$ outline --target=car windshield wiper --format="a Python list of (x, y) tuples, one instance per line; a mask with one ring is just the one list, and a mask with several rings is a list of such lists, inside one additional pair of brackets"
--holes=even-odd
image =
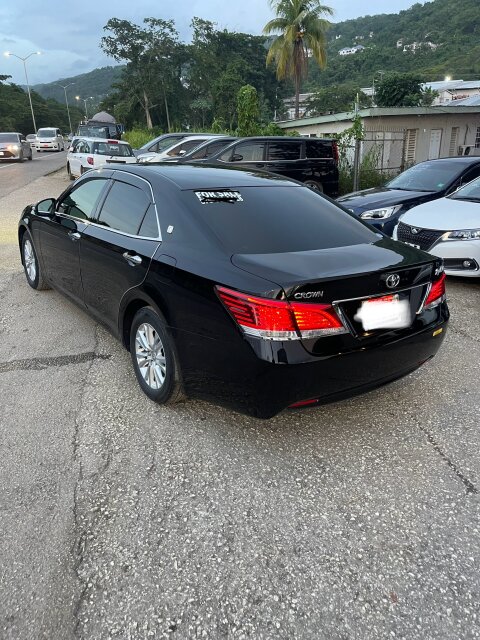
[(390, 189), (396, 189), (405, 191), (416, 192), (416, 191), (421, 192), (426, 192), (430, 193), (433, 191), (430, 189), (420, 189), (416, 188), (396, 187), (390, 187)]
[(459, 197), (451, 196), (450, 199), (466, 201), (475, 202), (480, 202), (480, 197), (476, 198), (477, 197)]

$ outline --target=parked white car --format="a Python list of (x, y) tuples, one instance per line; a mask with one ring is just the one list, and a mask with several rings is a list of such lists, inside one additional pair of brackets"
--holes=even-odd
[(447, 275), (470, 277), (480, 277), (480, 178), (477, 178), (446, 197), (425, 203), (412, 208), (399, 218), (399, 222), (394, 231), (394, 238), (444, 259), (444, 267)]
[(110, 140), (102, 138), (76, 138), (67, 154), (67, 171), (71, 179), (78, 177), (88, 170), (94, 168), (98, 168), (108, 163), (134, 164), (137, 160), (130, 145), (126, 141)]
[(209, 140), (219, 138), (225, 136), (209, 134), (202, 135), (198, 135), (185, 137), (180, 141), (176, 140), (172, 140), (172, 144), (160, 152), (151, 152), (137, 155), (138, 162), (142, 163), (159, 162), (180, 157), (193, 150), (202, 144)]
[(61, 133), (60, 129), (51, 127), (46, 128), (41, 128), (37, 130), (35, 145), (38, 152), (51, 150), (58, 151), (63, 151), (65, 148), (64, 139)]

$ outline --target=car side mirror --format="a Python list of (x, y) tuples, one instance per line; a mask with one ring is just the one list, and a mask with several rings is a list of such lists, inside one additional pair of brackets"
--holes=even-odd
[(35, 213), (40, 216), (49, 217), (53, 215), (55, 211), (56, 200), (53, 198), (48, 198), (43, 200), (42, 200), (36, 204), (35, 209)]
[(233, 154), (232, 158), (231, 159), (232, 162), (238, 162), (243, 160), (243, 155), (239, 154)]

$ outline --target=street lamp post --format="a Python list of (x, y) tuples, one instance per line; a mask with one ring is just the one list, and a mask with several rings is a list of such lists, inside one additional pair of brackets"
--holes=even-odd
[(69, 130), (70, 134), (73, 133), (70, 114), (68, 101), (66, 89), (76, 83), (73, 82), (66, 85), (65, 86), (58, 83), (56, 83), (58, 87), (59, 86), (63, 88), (65, 96), (65, 99), (68, 117), (69, 123)]
[(34, 127), (35, 134), (37, 130), (35, 120), (33, 107), (29, 83), (27, 71), (26, 62), (31, 56), (36, 55), (40, 55), (41, 52), (37, 51), (31, 53), (25, 57), (22, 57), (8, 51), (3, 54), (7, 57), (11, 57), (11, 56), (15, 57), (23, 62), (28, 94), (31, 111), (32, 118)]
[(87, 102), (89, 99), (93, 99), (93, 97), (91, 96), (86, 98), (82, 98), (79, 96), (75, 96), (76, 100), (84, 102), (85, 114), (86, 119), (88, 119)]

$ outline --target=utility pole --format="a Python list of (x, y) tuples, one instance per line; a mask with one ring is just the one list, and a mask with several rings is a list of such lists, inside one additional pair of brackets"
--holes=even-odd
[(68, 117), (69, 125), (69, 133), (71, 134), (73, 133), (70, 114), (68, 101), (66, 89), (71, 86), (75, 84), (73, 82), (66, 85), (65, 86), (57, 83), (57, 86), (59, 86), (63, 88), (65, 95), (65, 99)]
[[(355, 126), (355, 142), (354, 155), (353, 178), (353, 191), (359, 191), (360, 173), (360, 162), (361, 140)], [(356, 96), (355, 107), (355, 123), (357, 123), (357, 119), (359, 110), (359, 96), (358, 92)]]

